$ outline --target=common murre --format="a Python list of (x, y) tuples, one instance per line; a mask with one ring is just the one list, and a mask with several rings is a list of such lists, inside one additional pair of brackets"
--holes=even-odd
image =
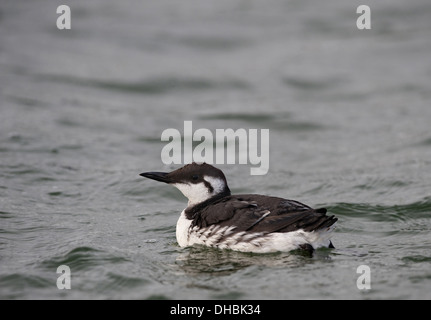
[(262, 253), (303, 249), (310, 251), (322, 247), (334, 248), (330, 239), (337, 218), (333, 216), (327, 216), (325, 208), (315, 209), (296, 201), (276, 197), (253, 194), (231, 195), (225, 176), (222, 171), (206, 163), (198, 164), (194, 162), (169, 173), (161, 172), (147, 172), (139, 174), (147, 178), (170, 184), (178, 188), (188, 199), (188, 205), (182, 212), (176, 226), (176, 237), (179, 245), (183, 247), (199, 244), (225, 249), (231, 249), (236, 251)]

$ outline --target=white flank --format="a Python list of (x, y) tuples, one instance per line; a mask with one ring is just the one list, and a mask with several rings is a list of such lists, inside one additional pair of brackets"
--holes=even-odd
[(180, 247), (185, 247), (190, 245), (189, 242), (189, 231), (192, 221), (192, 220), (187, 219), (185, 213), (185, 208), (181, 213), (180, 217), (177, 222), (176, 231), (176, 235), (177, 241)]
[(312, 232), (306, 232), (301, 229), (293, 232), (263, 234), (265, 233), (234, 232), (235, 227), (221, 227), (213, 225), (209, 227), (201, 229), (196, 227), (190, 228), (192, 221), (186, 218), (184, 209), (177, 223), (176, 234), (178, 244), (182, 247), (190, 246), (196, 244), (200, 244), (208, 246), (245, 252), (265, 253), (281, 251), (285, 252), (298, 249), (300, 245), (309, 244), (315, 249), (322, 247), (328, 247), (330, 242), (330, 237), (335, 225), (326, 229)]

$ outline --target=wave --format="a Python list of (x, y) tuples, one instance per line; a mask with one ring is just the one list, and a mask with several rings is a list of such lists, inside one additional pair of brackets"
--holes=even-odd
[(150, 95), (165, 94), (174, 91), (196, 91), (209, 90), (228, 89), (245, 90), (250, 88), (250, 84), (241, 80), (232, 79), (218, 80), (212, 80), (204, 78), (186, 77), (162, 77), (133, 82), (95, 79), (74, 77), (63, 75), (37, 75), (38, 79), (47, 81), (64, 83), (70, 85), (98, 88), (113, 91), (111, 90), (127, 93), (147, 94)]

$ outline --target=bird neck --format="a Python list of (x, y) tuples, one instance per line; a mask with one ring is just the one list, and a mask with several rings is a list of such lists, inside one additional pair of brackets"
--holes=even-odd
[(231, 195), (231, 192), (227, 185), (223, 192), (217, 194), (202, 202), (195, 204), (189, 204), (185, 211), (186, 218), (192, 220), (196, 218), (201, 210), (209, 205), (213, 204), (221, 200), (222, 199)]

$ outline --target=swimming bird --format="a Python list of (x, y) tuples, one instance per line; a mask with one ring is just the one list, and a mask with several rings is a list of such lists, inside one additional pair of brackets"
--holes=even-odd
[(180, 247), (185, 247), (200, 244), (208, 246), (245, 252), (264, 253), (280, 251), (284, 252), (299, 249), (311, 252), (320, 247), (334, 248), (330, 239), (337, 219), (333, 216), (326, 216), (326, 208), (314, 209), (297, 201), (277, 197), (254, 194), (248, 194), (232, 195), (223, 172), (214, 166), (205, 163), (199, 164), (194, 162), (171, 172), (147, 172), (139, 174), (147, 178), (172, 185), (179, 189), (188, 200), (188, 205), (181, 213), (176, 226), (176, 238)]

